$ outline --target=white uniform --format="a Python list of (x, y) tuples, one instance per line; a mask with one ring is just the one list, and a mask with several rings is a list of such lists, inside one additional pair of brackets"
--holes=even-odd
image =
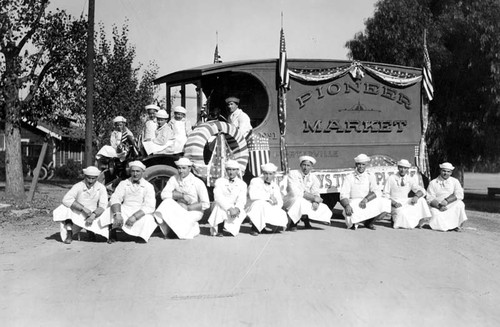
[[(424, 198), (426, 193), (424, 188), (418, 184), (418, 181), (407, 174), (403, 177), (398, 174), (393, 174), (387, 180), (384, 189), (384, 195), (388, 198), (401, 204), (402, 206), (398, 208), (392, 207), (391, 212), (394, 224), (393, 228), (405, 228), (409, 229), (414, 228), (418, 225), (421, 219), (430, 218), (431, 216), (430, 210)], [(410, 191), (417, 193), (419, 190), (424, 195), (418, 199), (417, 203), (411, 205), (411, 198), (407, 197)]]
[[(244, 209), (246, 203), (247, 191), (247, 186), (244, 181), (237, 177), (232, 182), (228, 179), (223, 177), (216, 180), (214, 190), (214, 207), (208, 220), (209, 224), (212, 228), (213, 233), (217, 231), (217, 225), (224, 222), (224, 228), (234, 236), (238, 235), (241, 225), (247, 214)], [(235, 207), (238, 208), (240, 212), (238, 217), (234, 218), (230, 218), (228, 215), (228, 210)]]
[(300, 170), (291, 170), (287, 176), (286, 189), (286, 194), (284, 197), (284, 203), (283, 207), (287, 212), (292, 221), (296, 224), (303, 215), (307, 215), (309, 219), (322, 222), (329, 223), (333, 212), (324, 203), (320, 203), (316, 211), (312, 207), (312, 202), (303, 197), (305, 192), (311, 193), (312, 195), (319, 196), (319, 179), (311, 174), (305, 175)]
[[(127, 234), (142, 238), (147, 242), (157, 226), (155, 220), (152, 215), (155, 209), (156, 202), (154, 186), (141, 177), (138, 183), (133, 183), (130, 178), (120, 182), (110, 199), (110, 206), (117, 204), (121, 204), (121, 212), (124, 223), (122, 229)], [(134, 223), (131, 228), (125, 225), (128, 219), (139, 210), (143, 211), (145, 215)], [(103, 223), (108, 225), (113, 223), (113, 218), (111, 214), (110, 208), (107, 208), (102, 216)]]
[[(263, 177), (256, 177), (251, 180), (248, 190), (248, 200), (246, 210), (248, 216), (259, 232), (268, 224), (275, 226), (280, 226), (285, 228), (288, 222), (288, 219), (285, 211), (281, 209), (283, 205), (283, 201), (278, 184), (274, 181), (269, 184), (265, 183)], [(277, 201), (277, 205), (272, 205), (269, 201), (272, 194)]]
[(173, 132), (170, 126), (166, 123), (155, 131), (155, 137), (149, 141), (144, 141), (143, 146), (145, 150), (148, 155), (152, 154), (165, 153), (173, 153), (173, 147), (174, 143)]
[(107, 192), (105, 186), (97, 181), (91, 188), (88, 189), (84, 181), (80, 181), (74, 185), (65, 195), (62, 200), (62, 205), (58, 206), (53, 212), (53, 220), (61, 222), (61, 239), (64, 241), (67, 235), (67, 231), (63, 224), (65, 220), (70, 219), (73, 223), (72, 229), (74, 233), (78, 233), (83, 228), (107, 238), (109, 237), (109, 232), (107, 226), (102, 224), (102, 215), (94, 220), (91, 226), (85, 226), (85, 217), (82, 212), (75, 211), (70, 208), (72, 204), (76, 201), (89, 210), (94, 211), (99, 207), (105, 209), (108, 203), (107, 196)]
[[(123, 142), (122, 138), (124, 134), (120, 131), (113, 130), (110, 136), (110, 145), (105, 145), (100, 149), (96, 155), (96, 159), (98, 160), (102, 157), (114, 158), (118, 158), (122, 161), (124, 161), (128, 153), (128, 142)], [(128, 135), (133, 135), (131, 131), (127, 127), (124, 132)], [(122, 147), (122, 143), (126, 143), (123, 145)]]
[(149, 141), (155, 137), (155, 133), (158, 127), (158, 126), (155, 118), (154, 120), (148, 119), (145, 123), (142, 135), (142, 140), (145, 141)]
[[(348, 199), (349, 203), (353, 210), (353, 214), (351, 216), (347, 216), (344, 208), (343, 213), (346, 220), (346, 224), (348, 228), (352, 227), (353, 225), (375, 217), (384, 212), (390, 213), (391, 209), (391, 205), (390, 200), (380, 197), (380, 191), (377, 186), (375, 178), (371, 173), (367, 172), (360, 174), (356, 171), (355, 172), (346, 176), (342, 185), (340, 193), (340, 200)], [(367, 196), (370, 192), (374, 192), (377, 196), (376, 198), (366, 203), (366, 209), (359, 208), (359, 204), (363, 198)]]
[(240, 132), (245, 136), (252, 130), (252, 128), (249, 116), (242, 110), (238, 108), (233, 113), (232, 112), (228, 118), (228, 122), (234, 125), (239, 128)]
[(434, 200), (440, 202), (452, 194), (454, 194), (457, 200), (447, 205), (447, 210), (441, 212), (439, 209), (431, 207), (431, 211), (432, 217), (429, 222), (430, 227), (435, 230), (444, 231), (450, 230), (461, 226), (467, 219), (464, 202), (462, 201), (464, 197), (464, 192), (462, 187), (457, 179), (450, 176), (449, 178), (445, 180), (440, 177), (438, 177), (430, 182), (427, 191), (427, 200), (430, 204)]
[(184, 146), (187, 141), (187, 137), (192, 128), (189, 122), (185, 118), (180, 121), (173, 119), (168, 123), (170, 127), (173, 132), (173, 139), (172, 153), (180, 153), (184, 152)]
[[(166, 223), (175, 233), (181, 239), (192, 239), (200, 233), (198, 221), (202, 218), (204, 210), (208, 209), (210, 205), (208, 193), (205, 184), (191, 173), (182, 180), (178, 174), (170, 178), (167, 183), (161, 194), (162, 202), (155, 212), (154, 215), (158, 224)], [(193, 210), (189, 211), (185, 209), (173, 199), (173, 191), (183, 192), (188, 198), (188, 204), (201, 203), (202, 211)], [(160, 225), (162, 232), (166, 235), (167, 231)]]

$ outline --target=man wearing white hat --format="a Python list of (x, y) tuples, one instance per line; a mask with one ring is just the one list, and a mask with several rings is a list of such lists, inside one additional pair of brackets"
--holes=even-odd
[(440, 175), (435, 179), (430, 182), (427, 191), (427, 200), (431, 208), (432, 217), (429, 222), (430, 227), (435, 230), (444, 231), (453, 230), (458, 231), (467, 218), (463, 201), (464, 195), (463, 189), (459, 181), (451, 175), (455, 167), (450, 162), (446, 162), (439, 165), (440, 169)]
[(193, 164), (188, 158), (181, 158), (174, 163), (177, 164), (178, 174), (170, 178), (161, 193), (162, 202), (155, 212), (154, 216), (166, 238), (169, 227), (176, 235), (180, 239), (192, 239), (200, 233), (198, 221), (202, 218), (204, 211), (210, 207), (210, 203), (207, 189), (202, 180), (196, 177), (190, 172)]
[(298, 222), (302, 219), (306, 229), (311, 227), (309, 220), (320, 221), (329, 224), (332, 214), (331, 210), (324, 204), (319, 192), (320, 185), (318, 178), (312, 175), (311, 171), (316, 161), (313, 157), (309, 156), (299, 156), (300, 170), (291, 170), (286, 177), (286, 194), (284, 197), (284, 203), (283, 207), (288, 214), (291, 220), (290, 227), (290, 231), (296, 231)]
[(96, 159), (99, 160), (104, 157), (109, 158), (119, 158), (120, 161), (124, 161), (129, 153), (131, 149), (131, 147), (135, 146), (135, 139), (133, 134), (126, 126), (126, 119), (121, 116), (116, 116), (113, 120), (114, 129), (110, 136), (110, 145), (106, 145), (101, 148), (96, 155)]
[(167, 120), (169, 116), (165, 110), (161, 109), (155, 114), (156, 118), (158, 127), (155, 132), (155, 136), (149, 141), (143, 142), (144, 149), (148, 155), (152, 154), (167, 153), (173, 153), (174, 135), (171, 127), (167, 124)]
[(228, 122), (239, 128), (240, 132), (245, 136), (251, 132), (252, 128), (250, 119), (248, 115), (244, 111), (239, 108), (240, 99), (236, 97), (232, 96), (225, 99), (225, 101), (229, 110), (230, 114), (228, 118)]
[(153, 214), (156, 203), (154, 186), (143, 178), (143, 174), (146, 168), (142, 162), (138, 161), (133, 161), (129, 163), (130, 171), (130, 178), (121, 181), (116, 188), (110, 199), (110, 208), (106, 209), (103, 215), (103, 220), (112, 227), (110, 238), (110, 242), (116, 241), (116, 230), (120, 228), (126, 233), (133, 236), (141, 238), (147, 242), (157, 226)]
[(173, 149), (172, 148), (173, 153), (180, 153), (184, 152), (184, 146), (187, 140), (187, 137), (191, 131), (192, 127), (190, 123), (186, 118), (187, 111), (184, 107), (180, 106), (176, 106), (173, 110), (174, 116), (172, 120), (170, 120), (168, 124), (173, 132), (173, 136), (174, 140)]
[[(403, 159), (397, 163), (398, 173), (388, 177), (384, 187), (384, 195), (391, 200), (391, 211), (393, 223), (393, 228), (400, 228), (411, 229), (416, 227), (423, 219), (427, 219), (431, 217), (430, 210), (424, 198), (426, 193), (424, 188), (418, 182), (415, 177), (410, 177), (408, 173), (411, 166), (410, 161)], [(415, 196), (409, 198), (408, 196), (411, 190)]]
[(223, 236), (222, 232), (224, 228), (235, 237), (240, 231), (241, 224), (246, 217), (246, 213), (244, 209), (246, 203), (247, 189), (247, 185), (240, 177), (240, 168), (238, 162), (234, 160), (228, 160), (225, 165), (227, 177), (218, 178), (215, 183), (214, 192), (214, 207), (208, 220), (208, 222), (211, 227), (211, 234), (214, 236)]
[(357, 229), (359, 223), (363, 222), (366, 228), (375, 230), (374, 222), (391, 211), (389, 199), (379, 197), (380, 190), (377, 185), (375, 176), (366, 171), (366, 165), (370, 162), (370, 158), (366, 154), (361, 154), (354, 158), (355, 164), (355, 172), (346, 176), (343, 182), (340, 193), (340, 204), (344, 207), (343, 214), (346, 220), (347, 227), (353, 229)]
[(83, 170), (84, 176), (84, 180), (77, 183), (66, 193), (62, 200), (62, 204), (53, 211), (53, 220), (60, 222), (61, 229), (60, 230), (61, 240), (68, 245), (72, 242), (73, 232), (78, 233), (82, 228), (86, 229), (90, 239), (95, 241), (95, 233), (107, 238), (109, 234), (107, 227), (102, 225), (100, 218), (108, 203), (106, 187), (102, 184), (96, 181), (101, 172), (97, 167), (89, 166)]
[(149, 141), (155, 137), (155, 132), (157, 129), (156, 113), (160, 110), (160, 107), (154, 104), (151, 104), (144, 107), (147, 113), (147, 119), (144, 125), (142, 133), (142, 142), (147, 141)]
[(251, 180), (248, 190), (248, 200), (246, 210), (252, 224), (252, 229), (251, 236), (257, 236), (266, 226), (266, 224), (286, 228), (288, 221), (286, 213), (282, 208), (283, 201), (279, 185), (275, 181), (275, 176), (277, 169), (275, 165), (271, 163), (261, 165), (262, 175)]

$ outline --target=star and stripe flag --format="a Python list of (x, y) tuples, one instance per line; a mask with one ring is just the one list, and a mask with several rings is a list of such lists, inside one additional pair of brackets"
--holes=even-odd
[(290, 87), (290, 76), (288, 68), (286, 49), (285, 37), (283, 27), (281, 27), (280, 36), (280, 49), (278, 65), (279, 70), (278, 93), (279, 96), (278, 119), (280, 131), (280, 147), (281, 163), (281, 167), (284, 173), (288, 173), (288, 165), (285, 135), (286, 137), (286, 95), (287, 91)]

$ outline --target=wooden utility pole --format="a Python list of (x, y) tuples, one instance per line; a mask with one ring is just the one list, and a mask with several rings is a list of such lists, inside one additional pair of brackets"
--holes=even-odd
[(84, 166), (87, 167), (93, 164), (93, 149), (92, 144), (93, 136), (93, 103), (94, 81), (94, 22), (95, 0), (89, 0), (88, 17), (88, 27), (87, 50), (87, 57), (86, 88), (87, 92), (86, 97), (86, 122), (85, 145), (85, 159)]

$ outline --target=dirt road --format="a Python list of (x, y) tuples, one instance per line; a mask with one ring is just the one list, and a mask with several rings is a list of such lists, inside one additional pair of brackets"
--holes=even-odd
[(3, 326), (303, 326), (500, 326), (500, 278), (500, 216), (467, 210), (470, 220), (463, 232), (437, 232), (429, 230), (393, 230), (383, 221), (375, 231), (361, 229), (354, 231), (345, 229), (343, 221), (334, 218), (332, 226), (316, 225), (318, 229), (262, 235), (252, 238), (247, 224), (238, 237), (215, 238), (208, 236), (208, 228), (203, 226), (202, 235), (191, 241), (163, 240), (156, 233), (146, 245), (129, 240), (113, 244), (87, 242), (85, 236), (67, 246), (58, 240), (58, 227), (47, 215), (23, 220), (23, 224), (0, 224), (0, 320)]

